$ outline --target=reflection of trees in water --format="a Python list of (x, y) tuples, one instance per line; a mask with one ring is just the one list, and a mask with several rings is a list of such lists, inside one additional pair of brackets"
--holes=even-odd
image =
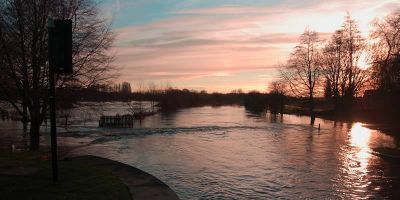
[(273, 113), (269, 111), (260, 111), (246, 110), (246, 116), (250, 118), (259, 119), (264, 119), (264, 120), (269, 122), (270, 123), (283, 123), (284, 121), (284, 116), (283, 114)]
[(283, 114), (271, 113), (267, 113), (267, 118), (269, 118), (270, 123), (283, 123)]

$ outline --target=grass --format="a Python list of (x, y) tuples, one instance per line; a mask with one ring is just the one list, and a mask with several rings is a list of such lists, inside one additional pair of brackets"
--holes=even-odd
[(59, 161), (59, 182), (55, 183), (52, 182), (51, 163), (43, 153), (22, 152), (24, 153), (0, 153), (0, 199), (6, 200), (11, 199), (18, 199), (22, 200), (26, 199), (33, 200), (37, 199), (43, 200), (47, 199), (58, 200), (86, 200), (131, 199), (128, 189), (120, 179), (108, 171), (102, 170), (89, 165), (91, 163), (83, 163), (75, 161)]

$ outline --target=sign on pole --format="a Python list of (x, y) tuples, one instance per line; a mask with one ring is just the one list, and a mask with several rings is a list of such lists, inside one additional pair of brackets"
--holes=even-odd
[(72, 67), (72, 20), (54, 20), (49, 17), (48, 26), (48, 33), (49, 67), (49, 104), (50, 110), (51, 132), (51, 143), (52, 161), (52, 165), (53, 181), (56, 182), (58, 181), (58, 169), (57, 146), (56, 121), (55, 94), (55, 80), (54, 75), (55, 73), (64, 74), (70, 74), (73, 72)]
[(52, 49), (51, 55), (50, 55), (53, 59), (52, 67), (55, 67), (55, 73), (64, 74), (68, 74), (72, 73), (72, 20), (53, 20), (54, 28), (53, 28), (50, 44), (53, 46), (49, 48)]

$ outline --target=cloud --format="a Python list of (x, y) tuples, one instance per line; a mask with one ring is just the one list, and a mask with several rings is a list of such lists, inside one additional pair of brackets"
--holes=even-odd
[(388, 13), (394, 12), (396, 10), (400, 10), (400, 2), (398, 1), (391, 1), (393, 2), (389, 2), (384, 4), (380, 4), (377, 8), (377, 9), (379, 12)]
[[(319, 32), (322, 39), (328, 39), (332, 32), (340, 27), (348, 10), (359, 23), (361, 29), (367, 36), (369, 28), (369, 21), (376, 16), (382, 16), (389, 12), (388, 6), (397, 2), (389, 0), (359, 0), (351, 1), (343, 0), (301, 1), (287, 0), (273, 5), (227, 5), (208, 7), (197, 7), (193, 8), (193, 4), (188, 3), (184, 6), (177, 9), (173, 6), (169, 9), (167, 18), (138, 25), (124, 27), (115, 30), (117, 36), (114, 49), (117, 51), (115, 64), (123, 68), (120, 79), (125, 81), (148, 80), (163, 82), (167, 81), (180, 87), (192, 87), (209, 89), (238, 87), (242, 83), (244, 88), (251, 88), (258, 89), (262, 86), (266, 87), (268, 80), (273, 80), (279, 75), (276, 64), (285, 62), (293, 47), (298, 43), (299, 36), (307, 26)], [(141, 9), (136, 4), (134, 8)]]
[(281, 10), (273, 9), (265, 7), (263, 8), (252, 7), (234, 6), (220, 6), (222, 7), (205, 8), (178, 10), (172, 13), (177, 14), (182, 14), (203, 15), (222, 15), (231, 14), (229, 15), (238, 14), (275, 14), (280, 13), (283, 11)]

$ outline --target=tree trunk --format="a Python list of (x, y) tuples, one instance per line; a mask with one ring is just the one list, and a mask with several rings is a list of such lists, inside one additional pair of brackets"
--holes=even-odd
[(340, 98), (339, 94), (335, 94), (335, 96), (333, 98), (334, 110), (335, 114), (337, 114), (342, 111), (340, 109), (341, 107), (340, 108), (341, 100), (341, 96)]
[(314, 107), (315, 107), (314, 103), (314, 99), (312, 95), (310, 95), (309, 100), (309, 109), (311, 120), (311, 124), (313, 125), (315, 120)]
[(23, 106), (23, 114), (22, 118), (23, 128), (23, 132), (25, 133), (27, 132), (28, 122), (28, 113), (27, 108), (28, 110), (27, 106), (25, 98), (24, 97), (22, 108)]
[(33, 119), (32, 121), (31, 119), (30, 134), (30, 150), (33, 151), (37, 151), (39, 150), (40, 142), (40, 121), (38, 120)]
[(40, 127), (43, 121), (43, 120), (41, 116), (42, 114), (40, 109), (40, 105), (37, 102), (39, 101), (34, 101), (34, 106), (30, 108), (29, 107), (30, 117), (30, 149), (31, 151), (35, 151), (39, 150), (40, 144)]

